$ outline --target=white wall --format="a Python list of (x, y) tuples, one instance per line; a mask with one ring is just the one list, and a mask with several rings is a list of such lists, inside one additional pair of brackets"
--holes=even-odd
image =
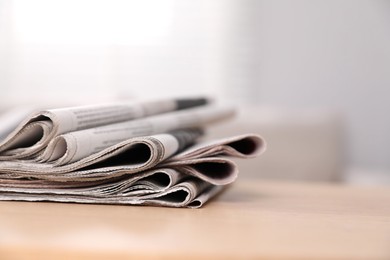
[(259, 39), (258, 57), (260, 64), (258, 77), (260, 90), (259, 103), (285, 106), (330, 107), (337, 109), (345, 115), (349, 163), (355, 167), (390, 171), (390, 1), (303, 1), (263, 1), (258, 16), (261, 27), (258, 34)]
[(215, 67), (211, 61), (214, 51), (209, 45), (215, 41), (208, 39), (217, 37), (209, 31), (207, 22), (215, 16), (208, 8), (204, 1), (179, 1), (167, 0), (125, 1), (121, 0), (111, 1), (104, 0), (96, 1), (87, 0), (56, 2), (48, 0), (27, 1), (21, 0), (2, 0), (0, 7), (1, 16), (0, 31), (2, 36), (0, 40), (0, 59), (1, 73), (0, 84), (2, 104), (38, 103), (54, 100), (60, 101), (69, 100), (78, 102), (139, 96), (189, 95), (203, 93), (215, 93), (209, 71)]

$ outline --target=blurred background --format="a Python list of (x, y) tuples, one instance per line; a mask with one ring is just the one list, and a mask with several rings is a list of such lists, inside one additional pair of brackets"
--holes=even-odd
[(255, 0), (127, 0), (73, 0), (61, 1), (39, 0), (0, 0), (0, 111), (26, 106), (88, 103), (138, 97), (148, 97), (206, 95), (235, 104), (241, 110), (235, 121), (210, 129), (210, 136), (255, 132), (263, 135), (268, 142), (268, 151), (258, 160), (241, 162), (241, 178), (273, 178), (290, 180), (329, 181), (357, 184), (390, 184), (390, 45), (390, 1), (378, 0), (313, 1)]

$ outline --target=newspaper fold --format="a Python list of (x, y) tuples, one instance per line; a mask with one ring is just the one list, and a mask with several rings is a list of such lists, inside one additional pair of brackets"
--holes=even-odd
[[(189, 153), (185, 150), (169, 159), (165, 160), (178, 152), (184, 147), (196, 141), (202, 135), (199, 129), (184, 129), (169, 133), (130, 139), (70, 164), (59, 166), (53, 164), (24, 161), (0, 161), (0, 173), (4, 173), (3, 178), (18, 177), (29, 177), (59, 181), (93, 181), (137, 173), (157, 166), (162, 167), (168, 167), (179, 170), (189, 175), (194, 176), (215, 185), (225, 185), (231, 183), (237, 178), (238, 170), (234, 162), (225, 157), (251, 158), (260, 154), (265, 150), (265, 142), (259, 135), (249, 134), (226, 138), (211, 142), (198, 143)], [(243, 145), (251, 144), (250, 149), (242, 149)], [(210, 157), (200, 157), (201, 151)]]
[(35, 113), (25, 120), (13, 131), (4, 139), (0, 143), (0, 160), (6, 160), (22, 158), (26, 158), (42, 150), (55, 136), (65, 133), (126, 121), (134, 119), (198, 106), (204, 105), (209, 102), (202, 97), (197, 99), (172, 99), (152, 101), (136, 101), (124, 103), (118, 103), (55, 109), (48, 110)]
[(209, 106), (202, 106), (204, 107), (188, 109), (181, 111), (135, 120), (77, 131), (55, 137), (48, 145), (42, 155), (38, 157), (38, 161), (43, 162), (52, 162), (56, 165), (64, 165), (72, 163), (120, 142), (133, 137), (150, 135), (167, 132), (177, 129), (192, 127), (200, 127), (231, 117), (234, 112), (231, 107)]
[[(232, 183), (237, 176), (238, 171), (234, 163), (225, 156), (247, 158), (252, 157), (263, 152), (265, 145), (263, 139), (259, 136), (251, 134), (222, 139), (217, 141), (200, 143), (189, 149), (181, 150), (193, 142), (202, 134), (198, 129), (183, 129), (167, 134), (132, 139), (131, 141), (123, 142), (121, 148), (114, 149), (111, 147), (85, 159), (83, 163), (79, 161), (73, 164), (78, 164), (78, 170), (65, 169), (66, 166), (51, 166), (50, 170), (45, 169), (41, 164), (34, 162), (21, 161), (18, 166), (5, 168), (3, 164), (8, 162), (1, 162), (0, 189), (0, 200), (50, 201), (65, 202), (114, 204), (145, 205), (152, 205), (176, 207), (187, 207), (196, 208), (200, 207), (224, 188), (226, 184)], [(148, 154), (149, 159), (144, 160), (149, 163), (129, 163), (129, 158), (131, 147), (135, 149), (132, 152), (143, 157), (142, 153)], [(146, 153), (134, 145), (143, 144), (142, 140), (159, 140), (160, 147), (152, 146)], [(202, 152), (212, 157), (201, 157)], [(52, 169), (61, 169), (55, 175)], [(175, 151), (183, 151), (173, 156)], [(43, 167), (38, 169), (33, 165)], [(81, 165), (88, 165), (87, 169)], [(154, 160), (149, 158), (159, 158)]]
[(114, 180), (93, 183), (73, 182), (55, 182), (39, 180), (31, 180), (27, 179), (19, 180), (0, 180), (0, 200), (50, 201), (65, 202), (90, 203), (113, 204), (148, 205), (166, 206), (175, 207), (189, 207), (196, 208), (200, 207), (218, 192), (222, 190), (222, 186), (214, 186), (195, 178), (190, 178), (181, 172), (168, 168), (160, 168), (162, 169), (151, 170)]

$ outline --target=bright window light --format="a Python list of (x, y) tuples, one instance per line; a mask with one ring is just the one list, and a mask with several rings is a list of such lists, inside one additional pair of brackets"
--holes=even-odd
[(14, 21), (15, 35), (16, 39), (22, 43), (53, 44), (147, 44), (160, 43), (166, 40), (172, 31), (174, 0), (71, 0), (61, 1), (43, 0), (14, 0)]

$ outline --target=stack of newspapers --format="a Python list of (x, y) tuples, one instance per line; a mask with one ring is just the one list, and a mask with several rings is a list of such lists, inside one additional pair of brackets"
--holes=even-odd
[(265, 150), (265, 142), (260, 136), (253, 134), (246, 134), (215, 140), (204, 141), (204, 131), (209, 125), (231, 118), (235, 113), (231, 107), (218, 105), (203, 98), (170, 99), (147, 101), (135, 101), (98, 105), (51, 109), (33, 113), (12, 129), (7, 123), (0, 123), (0, 165), (0, 200), (45, 201), (110, 204), (151, 205), (178, 207), (200, 207), (207, 201), (236, 179), (239, 170), (231, 158), (250, 158), (258, 155)]

